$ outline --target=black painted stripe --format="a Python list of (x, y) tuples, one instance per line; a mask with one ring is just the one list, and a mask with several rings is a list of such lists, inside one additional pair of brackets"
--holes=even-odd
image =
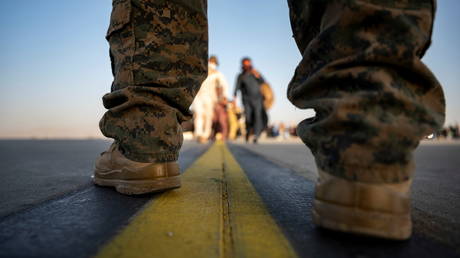
[(458, 257), (457, 250), (453, 250), (445, 245), (422, 235), (418, 228), (414, 228), (414, 235), (410, 240), (401, 242), (360, 237), (348, 234), (344, 234), (321, 229), (314, 226), (311, 219), (311, 211), (314, 189), (314, 184), (288, 168), (282, 167), (243, 147), (233, 144), (229, 144), (230, 149), (261, 197), (270, 213), (284, 232), (299, 256), (304, 257)]

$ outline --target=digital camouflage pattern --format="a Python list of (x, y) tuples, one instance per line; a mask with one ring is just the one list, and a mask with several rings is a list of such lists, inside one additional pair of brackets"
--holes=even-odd
[[(315, 156), (318, 168), (326, 172), (349, 180), (380, 183), (400, 182), (409, 179), (414, 168), (412, 152), (422, 138), (443, 124), (445, 104), (441, 87), (430, 71), (420, 60), (430, 43), (435, 7), (432, 0), (288, 0), (294, 37), (303, 57), (288, 88), (288, 98), (298, 108), (314, 108), (317, 116), (299, 123), (298, 134), (310, 148)], [(110, 27), (107, 36), (111, 50), (112, 67), (115, 77), (111, 93), (104, 96), (104, 106), (110, 109), (99, 123), (104, 134), (119, 141), (123, 151), (128, 158), (143, 162), (175, 161), (182, 142), (180, 122), (189, 118), (188, 108), (201, 83), (206, 78), (207, 46), (206, 2), (197, 0), (114, 0)]]
[(445, 103), (441, 86), (431, 72), (420, 60), (430, 43), (435, 7), (434, 1), (426, 0), (370, 0), (364, 1), (352, 0), (332, 1), (314, 0), (289, 0), (292, 27), (297, 45), (303, 57), (288, 88), (288, 98), (298, 108), (313, 108), (316, 112), (316, 117), (302, 121), (297, 128), (298, 134), (314, 154), (318, 168), (326, 172), (349, 180), (376, 183), (390, 183), (401, 182), (409, 179), (414, 169), (412, 153), (422, 138), (442, 126), (444, 119)]
[(109, 109), (100, 122), (100, 127), (103, 134), (118, 141), (122, 152), (130, 159), (141, 162), (163, 162), (177, 160), (183, 138), (180, 123), (191, 118), (189, 107), (207, 73), (207, 31), (206, 2), (199, 0), (176, 1), (156, 0), (114, 0), (109, 29), (106, 37), (110, 45), (110, 54), (114, 79), (111, 91), (103, 97), (104, 106)]

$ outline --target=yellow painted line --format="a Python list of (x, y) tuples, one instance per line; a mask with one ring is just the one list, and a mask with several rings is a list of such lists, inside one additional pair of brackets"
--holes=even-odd
[(113, 239), (98, 252), (97, 257), (296, 257), (295, 253), (287, 240), (272, 218), (268, 213), (262, 201), (238, 164), (224, 143), (216, 143), (200, 158), (190, 167), (182, 177), (182, 187), (165, 193), (149, 204)]

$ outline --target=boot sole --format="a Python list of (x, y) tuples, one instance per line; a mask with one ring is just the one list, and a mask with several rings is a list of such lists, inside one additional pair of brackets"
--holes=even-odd
[(146, 194), (147, 193), (158, 192), (176, 188), (179, 188), (181, 185), (180, 176), (170, 177), (160, 178), (152, 180), (131, 180), (109, 179), (104, 179), (96, 177), (93, 177), (93, 182), (97, 185), (102, 186), (115, 187), (116, 191), (123, 194), (130, 195)]
[(410, 237), (412, 229), (410, 214), (395, 214), (378, 211), (367, 210), (355, 207), (346, 206), (338, 204), (315, 199), (312, 214), (314, 223), (318, 226), (333, 230), (370, 236), (395, 240), (405, 240)]

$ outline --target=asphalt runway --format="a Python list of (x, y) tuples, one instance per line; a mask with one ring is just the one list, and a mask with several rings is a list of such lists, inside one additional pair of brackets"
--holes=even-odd
[[(416, 171), (412, 188), (414, 225), (422, 233), (436, 239), (453, 247), (460, 247), (460, 142), (451, 141), (449, 142), (422, 142), (416, 150), (414, 154), (416, 163)], [(235, 145), (247, 149), (282, 167), (288, 167), (297, 174), (310, 180), (314, 181), (317, 177), (317, 173), (313, 157), (310, 151), (301, 142), (281, 143), (270, 141), (257, 145), (248, 145), (241, 143)]]
[[(0, 196), (1, 212), (3, 216), (0, 220), (0, 257), (88, 257), (94, 254), (100, 246), (114, 235), (122, 228), (127, 225), (129, 220), (148, 202), (153, 200), (159, 195), (151, 194), (136, 196), (129, 196), (121, 195), (109, 188), (96, 187), (90, 182), (95, 158), (110, 145), (110, 141), (92, 140), (85, 141), (71, 140), (61, 140), (29, 141), (13, 140), (15, 141), (0, 141), (0, 152), (2, 159), (0, 160), (2, 177), (9, 179), (1, 181)], [(179, 162), (183, 173), (209, 146), (191, 143), (182, 148)], [(28, 154), (28, 159), (24, 159), (24, 154)]]
[[(459, 164), (460, 145), (450, 144), (446, 145), (440, 144), (420, 145), (416, 152), (415, 156), (418, 167), (412, 192), (413, 206), (414, 235), (410, 240), (405, 242), (383, 241), (372, 239), (366, 239), (324, 230), (319, 230), (314, 227), (309, 216), (310, 212), (314, 186), (313, 182), (308, 178), (316, 178), (316, 170), (311, 164), (312, 157), (310, 152), (302, 143), (280, 144), (267, 143), (256, 145), (237, 144), (229, 146), (233, 153), (264, 200), (270, 211), (286, 233), (297, 252), (304, 257), (454, 257), (458, 255), (460, 243), (460, 221), (458, 216), (460, 195), (459, 186), (460, 180), (457, 168)], [(447, 177), (439, 178), (439, 172)]]
[[(411, 240), (402, 242), (384, 241), (341, 234), (315, 228), (311, 222), (310, 211), (316, 173), (313, 157), (307, 148), (299, 142), (282, 143), (268, 142), (255, 145), (236, 143), (210, 148), (211, 144), (201, 145), (191, 142), (185, 142), (179, 161), (184, 175), (182, 188), (163, 194), (144, 195), (135, 197), (119, 195), (111, 189), (92, 186), (90, 177), (96, 156), (108, 147), (109, 142), (100, 140), (10, 140), (0, 142), (0, 168), (2, 179), (0, 185), (0, 257), (87, 257), (92, 256), (109, 257), (99, 250), (121, 251), (116, 241), (131, 230), (137, 236), (148, 240), (147, 247), (156, 241), (168, 250), (168, 243), (174, 239), (173, 246), (193, 257), (191, 250), (201, 250), (192, 245), (193, 237), (187, 242), (182, 238), (175, 239), (172, 232), (161, 232), (155, 219), (166, 211), (165, 204), (170, 203), (169, 214), (177, 210), (188, 210), (173, 218), (179, 232), (186, 225), (195, 225), (201, 223), (199, 230), (190, 227), (190, 231), (203, 231), (203, 236), (222, 236), (215, 253), (220, 257), (254, 255), (262, 255), (263, 251), (271, 250), (272, 257), (281, 254), (306, 257), (460, 257), (460, 209), (458, 200), (460, 196), (460, 144), (423, 143), (415, 153), (417, 168), (413, 190), (413, 209), (414, 235)], [(147, 220), (152, 220), (152, 230), (134, 231), (136, 222), (148, 228)], [(143, 253), (134, 253), (141, 257), (157, 257), (146, 248)], [(288, 247), (277, 247), (269, 242), (287, 242)], [(206, 226), (212, 221), (222, 225), (214, 227)], [(192, 188), (197, 180), (201, 180), (201, 187)], [(143, 236), (157, 231), (159, 237)], [(207, 190), (200, 195), (195, 193), (201, 189)], [(267, 231), (250, 229), (248, 225)], [(200, 223), (189, 223), (193, 218)], [(122, 250), (137, 249), (128, 246)], [(255, 246), (250, 251), (245, 246)], [(205, 215), (210, 218), (203, 222)]]
[[(2, 179), (0, 183), (0, 218), (7, 215), (33, 206), (38, 203), (92, 186), (91, 178), (95, 160), (99, 154), (107, 149), (112, 142), (108, 140), (0, 140), (0, 171)], [(181, 153), (194, 149), (202, 150), (205, 146), (190, 142), (183, 146)], [(192, 155), (180, 155), (183, 166), (191, 164), (196, 157)]]

